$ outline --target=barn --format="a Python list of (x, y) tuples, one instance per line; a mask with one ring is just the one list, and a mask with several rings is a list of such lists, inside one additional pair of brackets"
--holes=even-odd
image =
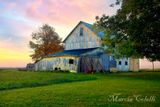
[(101, 32), (95, 32), (92, 25), (88, 23), (81, 21), (75, 26), (75, 27), (64, 40), (65, 47), (64, 51), (59, 52), (54, 54), (51, 54), (39, 61), (35, 63), (35, 69), (36, 71), (40, 70), (44, 71), (49, 70), (47, 71), (64, 70), (68, 70), (72, 72), (83, 72), (87, 73), (98, 72), (119, 71), (138, 71), (139, 69), (139, 60), (137, 59), (129, 58), (125, 58), (115, 59), (113, 55), (109, 55), (105, 53), (101, 47), (101, 41), (105, 33)]

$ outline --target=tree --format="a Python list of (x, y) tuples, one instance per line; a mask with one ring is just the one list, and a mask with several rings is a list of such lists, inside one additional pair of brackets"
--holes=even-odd
[[(118, 10), (116, 15), (112, 16), (107, 16), (103, 15), (102, 17), (96, 17), (96, 21), (95, 25), (98, 29), (102, 29), (105, 33), (106, 34), (104, 39), (103, 40), (104, 45), (108, 46), (107, 50), (111, 50), (112, 53), (113, 51), (116, 55), (120, 56), (135, 57), (139, 57), (143, 58), (144, 57), (152, 61), (160, 60), (160, 9), (160, 1), (158, 0), (122, 0), (121, 3), (121, 8)], [(114, 7), (113, 3), (111, 7)], [(119, 0), (117, 0), (118, 2), (119, 5)]]
[(31, 56), (34, 61), (40, 60), (41, 59), (45, 57), (49, 54), (50, 54), (63, 50), (63, 47), (61, 39), (57, 33), (56, 34), (55, 29), (47, 24), (45, 24), (41, 27), (40, 27), (38, 32), (33, 32), (31, 36), (32, 36), (32, 41), (29, 41), (29, 45), (32, 50), (33, 48), (33, 54)]

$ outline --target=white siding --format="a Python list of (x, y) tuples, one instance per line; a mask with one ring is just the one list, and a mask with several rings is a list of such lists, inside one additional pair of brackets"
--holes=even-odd
[[(65, 56), (67, 57), (57, 57), (49, 58), (45, 58), (35, 64), (36, 68), (36, 71), (39, 71), (37, 70), (42, 71), (46, 71), (46, 70), (50, 71), (54, 71), (56, 67), (57, 68), (60, 68), (62, 70), (69, 70), (73, 72), (76, 72), (77, 70), (78, 63), (79, 59), (78, 57), (69, 57)], [(73, 64), (69, 64), (69, 59), (73, 59), (74, 61), (74, 63)]]
[[(80, 24), (72, 33), (67, 39), (65, 42), (65, 50), (80, 49), (91, 48), (100, 47), (100, 38), (92, 31), (88, 28), (82, 24)], [(81, 26), (83, 29), (83, 36), (80, 36), (80, 30)]]
[[(123, 58), (115, 60), (117, 61), (117, 69), (120, 71), (128, 71), (129, 69), (129, 58)], [(127, 65), (124, 63), (127, 62)], [(121, 64), (118, 63), (121, 62)]]

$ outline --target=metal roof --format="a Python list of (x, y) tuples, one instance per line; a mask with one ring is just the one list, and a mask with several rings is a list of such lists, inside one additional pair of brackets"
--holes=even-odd
[(104, 35), (104, 32), (96, 32), (93, 27), (93, 25), (82, 21), (80, 22), (83, 24), (88, 28), (97, 34), (97, 37), (98, 35), (101, 39)]
[(88, 48), (86, 49), (76, 49), (70, 50), (66, 50), (53, 54), (49, 54), (48, 57), (52, 57), (61, 56), (78, 56), (78, 57), (85, 53), (91, 52), (99, 48)]

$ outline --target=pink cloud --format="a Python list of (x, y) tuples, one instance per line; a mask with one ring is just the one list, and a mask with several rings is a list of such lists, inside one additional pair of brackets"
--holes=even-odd
[[(108, 0), (91, 0), (93, 1), (87, 0), (46, 0), (29, 0), (23, 4), (21, 2), (21, 5), (18, 1), (16, 2), (8, 2), (7, 5), (7, 10), (11, 10), (13, 9), (19, 13), (20, 15), (24, 15), (24, 16), (36, 21), (42, 22), (47, 22), (53, 24), (70, 24), (74, 21), (78, 22), (80, 20), (86, 20), (90, 22), (94, 22), (95, 16), (104, 14), (110, 15), (114, 13), (115, 13), (117, 8), (113, 8), (109, 7), (110, 1)], [(71, 20), (73, 21), (70, 21)]]
[(110, 8), (108, 5), (109, 2), (105, 0), (92, 0), (92, 2), (88, 0), (81, 0), (77, 1), (73, 0), (56, 0), (58, 1), (52, 0), (47, 0), (49, 1), (41, 0), (38, 0), (34, 1), (30, 1), (25, 4), (27, 5), (19, 6), (18, 11), (22, 11), (20, 12), (27, 17), (33, 20), (38, 21), (44, 23), (49, 22), (47, 23), (56, 24), (71, 25), (75, 22), (77, 22), (80, 20), (86, 20), (90, 22), (94, 22), (95, 16), (105, 13), (108, 15), (115, 13), (116, 9), (114, 8)]
[(13, 10), (17, 11), (17, 14), (22, 15), (27, 18), (31, 20), (33, 20), (40, 23), (47, 23), (55, 25), (63, 25), (72, 26), (79, 21), (82, 20), (92, 23), (95, 21), (95, 16), (104, 14), (110, 15), (116, 12), (116, 8), (111, 8), (109, 7), (110, 1), (108, 0), (95, 0), (89, 1), (91, 0), (46, 0), (28, 0), (28, 2), (21, 4), (18, 2), (14, 2), (8, 3), (7, 7), (7, 11), (10, 7), (10, 9), (15, 9)]

